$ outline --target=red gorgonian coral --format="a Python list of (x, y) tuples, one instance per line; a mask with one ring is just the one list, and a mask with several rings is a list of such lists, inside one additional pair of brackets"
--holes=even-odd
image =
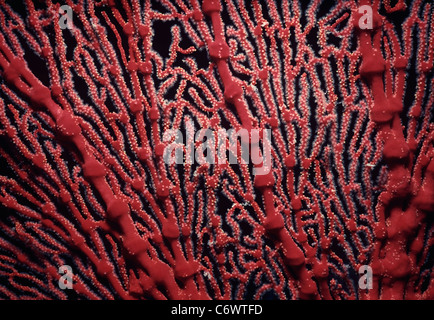
[[(433, 299), (434, 130), (433, 59), (433, 7), (430, 1), (342, 1), (142, 0), (0, 1), (0, 298), (7, 299), (273, 299)], [(202, 128), (221, 129), (271, 129), (272, 171), (262, 176), (252, 174), (252, 164), (166, 164), (162, 158), (168, 142), (162, 138), (166, 130), (194, 131)], [(69, 265), (73, 273), (73, 290), (63, 290), (58, 286), (59, 267)], [(359, 266), (367, 265), (373, 270), (373, 289), (359, 289)], [(64, 3), (72, 9), (71, 27), (61, 29), (59, 9)], [(365, 4), (372, 8), (372, 28), (361, 28), (361, 20), (366, 18), (359, 8)], [(251, 148), (261, 147), (261, 140), (251, 141)]]

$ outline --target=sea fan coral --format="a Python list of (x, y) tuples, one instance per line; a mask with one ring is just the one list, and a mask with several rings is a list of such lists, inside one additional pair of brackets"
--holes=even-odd
[[(0, 1), (0, 299), (433, 299), (434, 129), (433, 61), (434, 53), (432, 1), (363, 1), (135, 0)], [(201, 129), (210, 129), (216, 136), (219, 129), (245, 130), (251, 152), (265, 148), (264, 137), (254, 138), (252, 131), (271, 132), (271, 172), (255, 175), (253, 163), (197, 163), (169, 164), (164, 161), (165, 148), (174, 141), (163, 136), (172, 129), (192, 136)], [(372, 286), (359, 287), (360, 267), (373, 271)], [(188, 157), (188, 145), (176, 142), (184, 157)], [(243, 139), (236, 140), (238, 150), (243, 147)], [(193, 147), (205, 141), (199, 136)]]

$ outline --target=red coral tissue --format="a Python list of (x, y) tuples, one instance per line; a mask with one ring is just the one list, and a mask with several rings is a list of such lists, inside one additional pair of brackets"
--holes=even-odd
[[(434, 173), (433, 4), (428, 0), (369, 1), (163, 0), (24, 0), (0, 2), (0, 299), (434, 299), (433, 258)], [(246, 132), (252, 152), (266, 147), (264, 135), (254, 139), (253, 132), (270, 133), (270, 171), (261, 175), (255, 173), (255, 165), (249, 163), (165, 162), (164, 153), (173, 142), (164, 135), (174, 129), (190, 137), (204, 128), (213, 134), (230, 129)], [(175, 142), (183, 158), (203, 141), (201, 137), (188, 145), (184, 140)], [(235, 152), (242, 149), (243, 141), (235, 140)]]

